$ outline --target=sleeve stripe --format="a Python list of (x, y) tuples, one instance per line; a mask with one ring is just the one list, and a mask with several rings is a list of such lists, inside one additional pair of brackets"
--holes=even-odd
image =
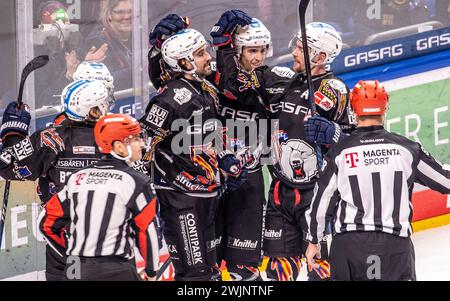
[[(58, 219), (64, 216), (63, 209), (59, 200), (58, 195), (54, 195), (49, 201), (46, 206), (46, 214), (43, 220), (42, 231), (45, 235), (48, 238), (55, 242), (59, 245), (64, 248), (66, 247), (66, 243), (64, 237), (64, 233), (63, 229), (54, 229), (54, 225)], [(55, 233), (55, 230), (62, 230), (58, 233)]]
[(421, 160), (420, 160), (417, 167), (419, 171), (420, 172), (431, 180), (435, 182), (435, 183), (444, 187), (447, 189), (450, 189), (450, 179), (449, 179), (440, 173), (438, 172), (429, 165), (423, 161)]
[(147, 245), (149, 237), (148, 238), (147, 229), (148, 227), (154, 219), (156, 212), (156, 197), (151, 200), (139, 215), (134, 218), (134, 221), (139, 230), (138, 238), (139, 248), (141, 254), (147, 266), (148, 262), (148, 245)]

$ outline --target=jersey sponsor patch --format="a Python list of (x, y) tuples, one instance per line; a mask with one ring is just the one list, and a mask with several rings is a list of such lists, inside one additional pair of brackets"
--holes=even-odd
[(93, 146), (73, 146), (73, 153), (76, 154), (95, 154), (95, 147)]
[(12, 156), (10, 152), (11, 150), (11, 148), (9, 148), (5, 150), (4, 149), (0, 156), (0, 160), (6, 164), (9, 165), (12, 161)]
[(72, 158), (63, 158), (65, 159), (60, 159), (56, 161), (56, 162), (52, 164), (57, 168), (70, 169), (80, 169), (88, 167), (90, 165), (94, 164), (98, 162), (98, 159), (92, 159)]
[(156, 105), (153, 105), (149, 112), (147, 117), (146, 120), (147, 121), (157, 127), (162, 127), (169, 113), (168, 111), (155, 104)]
[(332, 79), (328, 81), (327, 80), (327, 84), (332, 88), (339, 91), (339, 92), (343, 94), (347, 93), (347, 90), (345, 84), (341, 81), (336, 79)]
[(324, 110), (327, 111), (331, 110), (334, 106), (334, 102), (329, 98), (323, 94), (319, 91), (317, 91), (316, 93), (315, 91), (314, 97), (316, 105), (317, 105)]
[(18, 162), (14, 162), (14, 166), (12, 170), (14, 174), (16, 179), (23, 180), (32, 175), (32, 174), (28, 167), (26, 166), (20, 166), (16, 163)]
[(28, 136), (27, 138), (21, 141), (13, 146), (14, 153), (17, 160), (20, 161), (28, 157), (33, 153), (34, 149), (30, 140)]
[(272, 69), (271, 71), (277, 75), (277, 76), (287, 78), (292, 78), (295, 76), (295, 72), (292, 70), (286, 67), (281, 67), (277, 66), (273, 68)]
[(283, 88), (266, 88), (267, 93), (272, 94), (280, 94), (284, 93), (285, 89)]
[(182, 105), (190, 101), (192, 97), (192, 92), (190, 91), (186, 88), (176, 89), (175, 87), (174, 91), (175, 95), (174, 96), (174, 100), (180, 105)]

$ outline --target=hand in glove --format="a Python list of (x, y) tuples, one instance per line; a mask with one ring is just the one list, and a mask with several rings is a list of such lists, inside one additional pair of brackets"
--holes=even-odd
[(16, 101), (9, 103), (4, 113), (1, 127), (0, 132), (0, 137), (4, 143), (5, 138), (15, 135), (21, 137), (25, 137), (28, 135), (28, 131), (31, 119), (31, 116), (28, 109), (28, 106), (24, 104), (19, 108), (18, 104)]
[(225, 151), (218, 154), (218, 160), (219, 168), (227, 174), (227, 178), (226, 182), (228, 190), (233, 191), (238, 189), (247, 179), (248, 172), (245, 166), (241, 166), (241, 162), (236, 158), (234, 154), (230, 152)]
[(174, 14), (168, 14), (165, 18), (161, 19), (157, 25), (153, 29), (149, 35), (149, 43), (159, 49), (161, 49), (161, 45), (166, 39), (180, 31), (188, 27), (189, 27), (190, 22), (187, 16), (183, 18), (178, 15)]
[(329, 147), (340, 141), (343, 137), (341, 130), (339, 125), (324, 118), (319, 116), (315, 116), (309, 118), (304, 122), (306, 141), (310, 142), (314, 142), (320, 145), (325, 145)]
[(249, 25), (252, 21), (252, 19), (249, 15), (244, 12), (240, 10), (228, 10), (222, 15), (217, 23), (213, 27), (210, 34), (213, 39), (213, 45), (216, 47), (227, 45), (232, 43), (232, 36), (236, 29), (238, 25), (243, 26)]

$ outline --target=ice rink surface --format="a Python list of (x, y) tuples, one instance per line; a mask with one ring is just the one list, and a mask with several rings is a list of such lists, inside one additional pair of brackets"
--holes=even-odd
[[(416, 261), (416, 272), (418, 281), (450, 281), (450, 225), (427, 230), (415, 233), (412, 238), (415, 247)], [(34, 280), (45, 280), (44, 272), (40, 271), (6, 279), (9, 280), (17, 280), (21, 281)], [(298, 280), (303, 281), (307, 280), (305, 264), (303, 266)], [(264, 278), (264, 273), (262, 273)]]
[[(412, 238), (415, 249), (416, 261), (416, 271), (417, 281), (450, 281), (450, 225), (427, 230), (415, 233)], [(303, 265), (298, 281), (304, 281), (307, 279), (305, 265)]]
[(412, 239), (415, 247), (416, 257), (416, 272), (418, 281), (450, 281), (450, 225), (427, 230), (420, 232), (414, 234)]

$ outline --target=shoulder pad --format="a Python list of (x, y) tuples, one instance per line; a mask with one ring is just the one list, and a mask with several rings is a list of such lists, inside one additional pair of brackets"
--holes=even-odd
[(271, 71), (273, 73), (280, 77), (288, 78), (292, 78), (295, 76), (295, 72), (289, 68), (285, 67), (276, 66), (272, 68)]

